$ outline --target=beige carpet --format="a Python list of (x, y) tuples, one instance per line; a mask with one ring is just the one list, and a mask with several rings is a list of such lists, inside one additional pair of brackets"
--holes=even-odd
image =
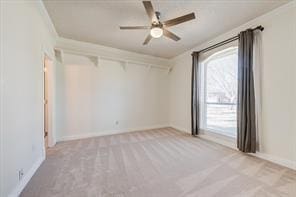
[(22, 197), (53, 197), (58, 196), (83, 197), (87, 196), (130, 197), (144, 197), (148, 196), (171, 197), (179, 196), (194, 197), (204, 197), (215, 196), (219, 197), (244, 196), (272, 197), (285, 196), (296, 197), (296, 171), (291, 170), (254, 157), (243, 154), (239, 152), (205, 140), (182, 133), (171, 128), (134, 132), (58, 143), (55, 147), (49, 150), (47, 158), (22, 193)]

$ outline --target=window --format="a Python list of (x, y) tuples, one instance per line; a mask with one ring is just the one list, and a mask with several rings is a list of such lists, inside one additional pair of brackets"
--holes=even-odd
[(231, 47), (218, 52), (217, 52), (209, 57), (203, 61), (201, 65), (202, 71), (201, 82), (202, 86), (201, 99), (201, 121), (202, 129), (224, 135), (232, 137), (236, 137), (237, 123), (236, 111), (237, 109), (237, 73), (238, 65), (237, 67), (238, 57), (238, 47)]

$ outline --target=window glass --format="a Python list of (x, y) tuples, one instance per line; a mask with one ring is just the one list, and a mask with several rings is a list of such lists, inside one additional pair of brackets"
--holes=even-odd
[(237, 89), (238, 51), (237, 47), (232, 47), (218, 52), (212, 55), (204, 61), (202, 65), (203, 69), (203, 74), (202, 78), (203, 82), (203, 92), (201, 95), (205, 98), (201, 99), (203, 102), (202, 110), (203, 122), (202, 124), (205, 130), (214, 132), (232, 137), (236, 137), (237, 121), (236, 113), (237, 105)]

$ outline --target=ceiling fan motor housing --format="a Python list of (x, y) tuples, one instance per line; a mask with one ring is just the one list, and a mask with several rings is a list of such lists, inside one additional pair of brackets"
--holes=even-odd
[(167, 20), (162, 23), (160, 20), (161, 14), (159, 11), (155, 11), (153, 8), (151, 1), (146, 0), (142, 2), (145, 8), (147, 14), (151, 22), (149, 26), (130, 26), (120, 27), (120, 29), (124, 29), (128, 30), (135, 29), (133, 30), (142, 29), (150, 29), (150, 34), (148, 34), (143, 44), (144, 45), (148, 44), (149, 41), (153, 38), (158, 38), (162, 36), (163, 35), (175, 41), (181, 40), (180, 39), (180, 37), (169, 31), (167, 28), (173, 26), (195, 19), (195, 15), (193, 12), (173, 19)]

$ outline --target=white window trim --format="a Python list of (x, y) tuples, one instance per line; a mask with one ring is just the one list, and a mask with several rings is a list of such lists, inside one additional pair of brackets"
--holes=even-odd
[(201, 83), (202, 85), (200, 89), (200, 105), (201, 103), (200, 118), (201, 116), (200, 123), (201, 127), (200, 130), (203, 138), (205, 138), (227, 146), (232, 148), (236, 148), (236, 136), (232, 136), (225, 134), (223, 134), (223, 131), (211, 129), (212, 128), (207, 127), (206, 118), (206, 112), (207, 108), (206, 99), (207, 101), (205, 90), (207, 89), (205, 81), (207, 80), (207, 66), (204, 66), (208, 61), (213, 60), (220, 57), (216, 55), (222, 54), (225, 52), (233, 50), (231, 49), (236, 49), (238, 48), (237, 43), (232, 43), (230, 46), (228, 45), (218, 50), (216, 50), (209, 55), (202, 58), (200, 65), (201, 70), (200, 75)]

